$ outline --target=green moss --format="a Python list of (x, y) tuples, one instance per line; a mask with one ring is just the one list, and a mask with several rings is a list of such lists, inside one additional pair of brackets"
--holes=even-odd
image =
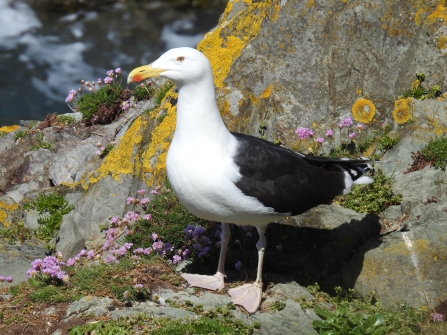
[(17, 141), (18, 139), (25, 138), (27, 135), (28, 137), (28, 131), (24, 130), (20, 130), (16, 132), (15, 132), (14, 136), (14, 140)]
[(76, 121), (75, 117), (68, 115), (58, 115), (56, 118), (57, 122), (62, 123), (60, 124), (66, 125), (72, 123)]
[(52, 152), (54, 151), (54, 143), (51, 142), (47, 142), (43, 141), (43, 133), (39, 133), (38, 132), (37, 137), (38, 142), (30, 147), (30, 150), (33, 151), (37, 150), (40, 148), (47, 149)]
[(57, 233), (62, 222), (63, 215), (68, 214), (74, 207), (74, 205), (69, 205), (67, 201), (61, 196), (57, 194), (40, 194), (35, 201), (25, 203), (23, 207), (26, 210), (37, 210), (41, 216), (37, 220), (40, 226), (36, 233), (37, 237), (47, 242), (49, 242)]
[(164, 84), (159, 88), (157, 90), (156, 94), (154, 98), (154, 103), (155, 101), (156, 105), (160, 105), (166, 95), (173, 86), (173, 83), (169, 81)]
[(3, 227), (0, 231), (0, 236), (8, 240), (9, 243), (13, 244), (17, 242), (21, 243), (26, 240), (30, 239), (32, 235), (31, 231), (25, 227), (24, 226), (22, 222), (20, 222), (16, 225), (15, 225), (8, 227)]
[(83, 119), (89, 122), (98, 111), (101, 105), (111, 108), (116, 104), (119, 100), (120, 95), (123, 90), (121, 86), (115, 84), (111, 84), (102, 86), (99, 90), (94, 93), (90, 94), (84, 94), (76, 101), (75, 108), (83, 114)]
[(132, 94), (136, 101), (147, 100), (149, 100), (153, 95), (155, 91), (154, 87), (151, 85), (152, 86), (145, 85), (144, 87), (140, 85), (138, 85), (133, 89)]
[(426, 147), (421, 150), (422, 156), (428, 161), (430, 161), (435, 168), (445, 170), (447, 163), (447, 138), (443, 137), (439, 137), (430, 141)]
[(378, 214), (390, 206), (393, 205), (399, 204), (402, 199), (402, 195), (394, 193), (392, 189), (392, 179), (387, 177), (379, 168), (374, 175), (374, 183), (367, 185), (362, 185), (354, 186), (349, 194), (341, 196), (336, 199), (342, 206), (349, 208), (357, 212), (364, 212), (374, 214)]

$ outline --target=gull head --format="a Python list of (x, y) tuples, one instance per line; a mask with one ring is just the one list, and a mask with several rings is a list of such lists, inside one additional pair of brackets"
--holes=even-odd
[(191, 83), (198, 82), (206, 78), (212, 77), (212, 72), (210, 64), (207, 58), (199, 51), (195, 49), (186, 47), (182, 47), (169, 50), (152, 63), (133, 69), (129, 74), (127, 82), (140, 82), (146, 79), (154, 77), (161, 76), (171, 80), (178, 86), (182, 86)]

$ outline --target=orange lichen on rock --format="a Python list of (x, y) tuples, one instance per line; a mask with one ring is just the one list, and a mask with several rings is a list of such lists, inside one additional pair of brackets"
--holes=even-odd
[(374, 104), (369, 100), (364, 98), (359, 98), (354, 104), (352, 108), (352, 111), (353, 117), (356, 121), (364, 123), (370, 123), (374, 116), (376, 111), (376, 108)]
[(271, 95), (273, 87), (272, 83), (271, 85), (270, 83), (265, 90), (261, 93), (260, 98), (264, 98), (263, 99), (267, 98)]
[(412, 118), (412, 111), (413, 107), (412, 106), (413, 101), (412, 98), (408, 98), (404, 99), (400, 99), (395, 101), (395, 107), (392, 113), (392, 115), (394, 119), (398, 124), (402, 124), (408, 121)]
[(4, 126), (0, 127), (0, 132), (5, 132), (7, 133), (12, 132), (18, 129), (20, 127), (17, 125), (13, 125), (9, 126)]

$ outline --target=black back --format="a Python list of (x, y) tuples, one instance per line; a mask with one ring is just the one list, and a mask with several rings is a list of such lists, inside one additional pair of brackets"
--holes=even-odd
[(240, 169), (241, 179), (235, 184), (245, 195), (255, 197), (266, 207), (271, 207), (278, 213), (293, 215), (298, 215), (320, 204), (330, 204), (336, 196), (342, 194), (345, 187), (345, 168), (349, 170), (356, 166), (365, 167), (369, 161), (361, 160), (345, 160), (300, 154), (284, 148), (267, 141), (247, 135), (238, 133), (231, 133), (236, 137), (240, 144), (234, 159)]

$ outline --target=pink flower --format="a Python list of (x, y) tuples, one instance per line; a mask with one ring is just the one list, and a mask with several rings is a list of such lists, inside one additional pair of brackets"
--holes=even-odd
[(72, 101), (74, 98), (75, 97), (71, 94), (70, 94), (66, 97), (65, 102), (69, 103), (72, 102)]
[(143, 217), (143, 219), (148, 221), (152, 219), (152, 218), (151, 214), (145, 214)]
[(93, 258), (95, 254), (94, 250), (89, 250), (87, 253), (87, 259), (89, 260)]
[(149, 203), (150, 201), (150, 199), (148, 198), (144, 198), (140, 200), (140, 203), (143, 205), (145, 205)]
[(110, 77), (107, 77), (105, 79), (104, 77), (104, 82), (105, 84), (109, 84), (114, 80)]
[(156, 241), (158, 239), (158, 235), (156, 233), (152, 233), (152, 236), (151, 234), (153, 241)]
[(106, 73), (107, 76), (109, 77), (113, 77), (114, 73), (113, 74), (113, 70), (108, 70)]
[(439, 313), (432, 313), (431, 316), (432, 316), (432, 320), (435, 322), (443, 322), (444, 320), (444, 315)]
[(98, 84), (101, 85), (102, 85), (102, 78), (98, 78), (97, 81)]
[(349, 140), (350, 138), (351, 140), (354, 139), (355, 135), (356, 137), (356, 133), (354, 132), (352, 133), (351, 133), (347, 136), (349, 136)]
[(321, 144), (322, 143), (324, 142), (324, 138), (320, 137), (316, 139), (316, 142)]
[(130, 102), (126, 100), (127, 101), (123, 101), (121, 104), (121, 109), (124, 111), (130, 108)]
[(134, 285), (134, 288), (138, 291), (142, 289), (143, 289), (143, 285), (141, 284), (138, 284)]
[(115, 71), (115, 73), (120, 74), (121, 74), (121, 68), (116, 68)]
[(155, 189), (150, 191), (151, 194), (158, 195), (159, 194), (159, 190), (157, 188)]
[(352, 119), (349, 117), (345, 117), (347, 118), (342, 119), (339, 124), (339, 127), (340, 129), (351, 126), (353, 123)]
[(365, 125), (361, 123), (360, 123), (356, 125), (356, 129), (361, 130), (365, 130), (367, 128), (366, 125)]
[(333, 132), (330, 128), (329, 130), (327, 130), (325, 135), (328, 137), (332, 137), (333, 136)]
[(313, 132), (310, 128), (306, 128), (301, 127), (297, 128), (295, 132), (298, 136), (300, 139), (304, 139), (310, 137), (311, 137), (315, 134)]
[(116, 217), (114, 215), (111, 219), (110, 217), (110, 222), (112, 223), (116, 223), (120, 220)]
[(0, 282), (4, 282), (5, 280), (5, 276), (1, 275), (0, 276)]
[(136, 198), (130, 197), (129, 196), (126, 200), (126, 203), (129, 205), (133, 203), (135, 199)]
[(182, 259), (181, 260), (181, 256), (177, 255), (174, 255), (173, 258), (173, 260), (172, 260), (174, 264), (175, 264), (179, 263)]
[(67, 260), (66, 265), (68, 266), (72, 266), (76, 264), (76, 262), (74, 258), (71, 258)]
[(137, 193), (142, 196), (144, 196), (145, 192), (145, 190), (143, 189), (139, 190), (138, 189)]

